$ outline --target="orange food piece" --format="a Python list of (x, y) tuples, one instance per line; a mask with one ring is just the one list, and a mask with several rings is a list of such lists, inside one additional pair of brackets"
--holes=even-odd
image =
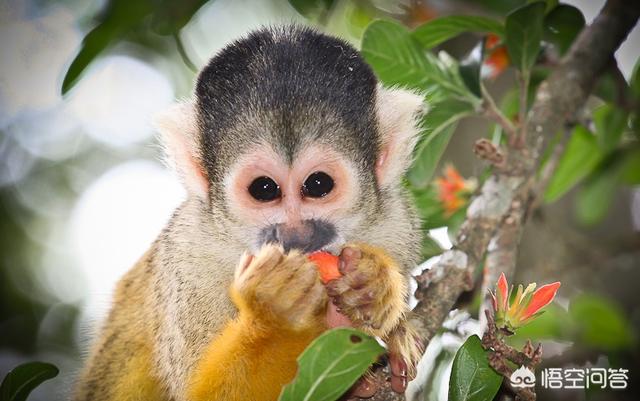
[(338, 268), (339, 262), (339, 258), (331, 253), (320, 251), (312, 253), (308, 256), (309, 260), (313, 261), (317, 266), (320, 276), (322, 282), (325, 283), (338, 278), (342, 276)]

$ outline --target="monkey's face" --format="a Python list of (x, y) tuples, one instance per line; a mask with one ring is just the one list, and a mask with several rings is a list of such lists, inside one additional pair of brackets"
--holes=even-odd
[[(199, 75), (193, 100), (175, 107), (157, 121), (169, 155), (181, 176), (191, 198), (197, 199), (203, 213), (196, 220), (199, 224), (207, 219), (217, 225), (207, 232), (215, 232), (216, 241), (233, 250), (246, 249), (254, 253), (265, 243), (276, 242), (288, 249), (297, 248), (307, 252), (324, 249), (335, 252), (346, 242), (363, 242), (400, 250), (413, 247), (408, 239), (420, 227), (412, 217), (408, 199), (402, 189), (402, 176), (410, 164), (412, 152), (418, 138), (416, 119), (422, 107), (422, 97), (400, 89), (387, 89), (379, 85), (373, 71), (350, 44), (306, 28), (287, 27), (278, 29), (263, 29), (229, 45), (215, 56)], [(203, 246), (209, 246), (207, 235), (202, 235)]]
[(243, 231), (251, 251), (256, 252), (259, 247), (267, 243), (280, 243), (286, 250), (294, 248), (307, 252), (323, 249), (336, 252), (346, 239), (352, 236), (351, 230), (362, 218), (356, 207), (363, 194), (363, 176), (351, 162), (337, 151), (321, 144), (312, 144), (300, 150), (290, 162), (269, 146), (256, 146), (237, 161), (226, 176), (223, 185), (228, 210), (234, 218), (236, 226)]

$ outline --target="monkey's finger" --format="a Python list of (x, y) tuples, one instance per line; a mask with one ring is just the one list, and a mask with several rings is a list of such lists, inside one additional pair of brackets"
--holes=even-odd
[(265, 274), (280, 264), (284, 257), (282, 248), (274, 245), (267, 245), (261, 249), (257, 255), (253, 258), (251, 262), (247, 268), (247, 271), (253, 270), (252, 275), (255, 271), (260, 270), (260, 274)]
[(345, 247), (341, 252), (339, 257), (340, 259), (339, 270), (342, 275), (346, 275), (353, 271), (355, 271), (362, 257), (362, 252), (360, 249), (353, 247)]
[(325, 284), (326, 289), (329, 296), (333, 297), (337, 297), (351, 289), (347, 282), (344, 281), (343, 278), (337, 278), (339, 279), (332, 280)]
[(391, 371), (394, 376), (403, 377), (407, 377), (408, 375), (407, 369), (407, 365), (403, 358), (399, 355), (394, 353), (390, 353), (389, 358)]
[(389, 361), (391, 370), (391, 386), (394, 391), (398, 393), (404, 393), (406, 389), (409, 380), (408, 374), (408, 370), (407, 365), (405, 361), (401, 356), (394, 353), (390, 353), (389, 357)]
[(244, 252), (241, 257), (237, 267), (235, 277), (238, 278), (249, 266), (252, 261), (253, 261), (254, 257), (253, 255), (246, 252)]
[(329, 328), (342, 327), (354, 327), (353, 322), (346, 316), (338, 311), (336, 306), (333, 302), (329, 302), (327, 309), (326, 320), (327, 325)]
[(348, 286), (353, 289), (360, 289), (366, 286), (371, 283), (372, 279), (372, 275), (362, 271), (352, 271), (339, 279)]
[(321, 284), (319, 285), (315, 285), (304, 291), (302, 296), (297, 299), (295, 303), (291, 304), (289, 307), (288, 317), (294, 324), (303, 326), (311, 321), (315, 317), (320, 317), (325, 311), (327, 304), (324, 289)]
[(371, 288), (365, 288), (357, 290), (350, 290), (343, 293), (335, 296), (338, 304), (344, 307), (358, 308), (368, 306), (374, 303), (378, 298), (375, 290)]
[(408, 379), (405, 377), (400, 377), (391, 375), (391, 387), (394, 392), (399, 393), (401, 394), (405, 392), (408, 384)]
[(384, 285), (375, 282), (372, 276), (362, 272), (352, 272), (352, 273), (330, 281), (325, 284), (327, 291), (330, 296), (338, 296), (347, 293), (355, 292), (365, 294), (371, 293), (372, 298), (376, 298), (383, 295), (385, 290)]
[(313, 288), (317, 288), (316, 292), (325, 295), (325, 291), (316, 271), (312, 268), (302, 265), (293, 265), (290, 263), (286, 263), (278, 267), (279, 271), (275, 273), (281, 277), (287, 277), (284, 279), (279, 279), (276, 284), (272, 286), (273, 295), (281, 299), (278, 301), (284, 304), (290, 304), (300, 310), (305, 305), (310, 303), (311, 299), (310, 295)]
[(305, 288), (309, 288), (317, 285), (322, 287), (319, 277), (318, 273), (314, 269), (314, 268), (307, 265), (299, 265), (291, 269), (291, 279), (289, 284), (301, 289)]

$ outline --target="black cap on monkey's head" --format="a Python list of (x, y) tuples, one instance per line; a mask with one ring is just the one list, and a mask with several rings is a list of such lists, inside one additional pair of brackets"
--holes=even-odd
[[(379, 143), (375, 109), (377, 80), (373, 72), (356, 50), (346, 42), (305, 27), (285, 26), (258, 30), (226, 47), (213, 57), (199, 75), (196, 90), (196, 104), (201, 135), (202, 151), (207, 153), (204, 167), (211, 180), (221, 177), (220, 166), (229, 166), (238, 155), (238, 149), (248, 149), (252, 143), (271, 143), (284, 158), (293, 160), (297, 151), (307, 142), (315, 141), (331, 146), (339, 146), (338, 151), (356, 156), (362, 171), (373, 171)], [(233, 136), (233, 141), (225, 141), (225, 136)]]

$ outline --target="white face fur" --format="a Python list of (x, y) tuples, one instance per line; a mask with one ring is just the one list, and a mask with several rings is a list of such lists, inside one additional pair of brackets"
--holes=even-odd
[[(357, 175), (352, 163), (334, 151), (316, 144), (303, 149), (298, 155), (293, 163), (289, 164), (267, 144), (259, 144), (233, 165), (224, 179), (224, 189), (230, 213), (247, 227), (254, 227), (255, 232), (269, 225), (280, 224), (295, 228), (300, 226), (307, 220), (321, 220), (335, 222), (348, 218), (347, 213), (356, 203), (359, 186)], [(256, 232), (251, 241), (251, 251), (255, 252), (262, 245)], [(325, 245), (324, 249), (335, 250), (341, 245), (339, 237)]]

